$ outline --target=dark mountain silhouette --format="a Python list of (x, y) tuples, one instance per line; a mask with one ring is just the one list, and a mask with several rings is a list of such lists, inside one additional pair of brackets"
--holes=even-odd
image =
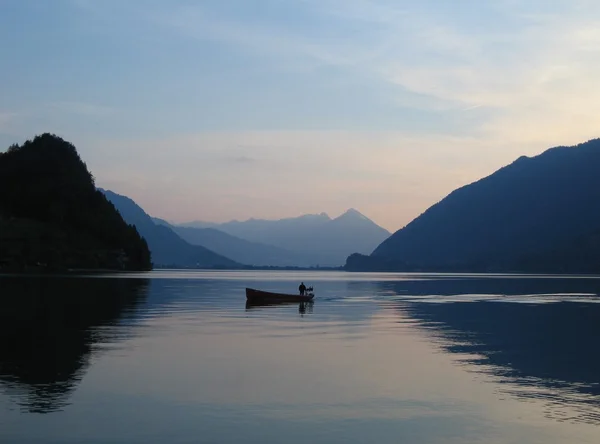
[(571, 240), (565, 243), (561, 243), (556, 247), (537, 253), (525, 255), (517, 261), (516, 268), (530, 272), (549, 272), (572, 273), (598, 273), (600, 270), (600, 230), (596, 230), (590, 233), (578, 236)]
[(246, 221), (235, 221), (219, 224), (196, 222), (179, 225), (186, 227), (214, 228), (234, 236), (253, 242), (271, 245), (286, 250), (302, 254), (311, 258), (310, 266), (339, 266), (343, 265), (347, 256), (354, 252), (368, 254), (385, 239), (389, 236), (389, 232), (376, 224), (356, 210), (351, 209), (333, 220), (326, 213), (306, 215), (294, 218), (275, 220), (250, 219)]
[(113, 204), (126, 221), (135, 226), (138, 230), (147, 240), (155, 265), (179, 267), (208, 268), (240, 268), (240, 264), (230, 259), (220, 255), (202, 246), (192, 245), (184, 240), (168, 227), (161, 225), (157, 225), (149, 215), (131, 199), (108, 190), (100, 189)]
[(21, 271), (31, 269), (58, 270), (72, 268), (146, 270), (152, 268), (151, 259), (147, 244), (134, 227), (127, 224), (104, 195), (96, 190), (93, 178), (73, 145), (54, 135), (42, 134), (20, 146), (14, 145), (0, 155), (0, 269)]
[[(31, 279), (4, 277), (1, 282), (2, 294), (0, 302), (0, 388), (19, 402), (24, 410), (37, 413), (49, 413), (60, 409), (68, 404), (68, 398), (85, 374), (92, 355), (98, 353), (97, 344), (120, 341), (128, 338), (132, 331), (128, 321), (133, 322), (137, 308), (146, 298), (149, 283), (148, 279), (117, 279), (99, 278), (93, 279), (49, 277), (38, 277)], [(117, 330), (115, 326), (120, 324), (125, 328)], [(102, 328), (111, 325), (110, 329)]]
[(348, 258), (346, 266), (347, 270), (377, 270), (512, 271), (579, 272), (600, 271), (599, 235), (600, 231), (600, 174), (600, 138), (574, 147), (561, 147), (553, 148), (534, 158), (523, 157), (487, 177), (453, 192), (384, 242), (370, 256), (354, 255)]
[(309, 255), (305, 255), (289, 251), (270, 245), (245, 240), (213, 228), (202, 228), (184, 227), (172, 225), (161, 219), (153, 218), (154, 222), (160, 225), (168, 226), (183, 239), (193, 245), (200, 245), (222, 255), (244, 264), (256, 266), (310, 266), (312, 262)]

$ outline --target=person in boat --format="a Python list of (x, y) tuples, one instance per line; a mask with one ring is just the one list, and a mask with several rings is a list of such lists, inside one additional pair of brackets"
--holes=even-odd
[(306, 290), (306, 287), (302, 281), (299, 287), (299, 289), (300, 295), (304, 295)]

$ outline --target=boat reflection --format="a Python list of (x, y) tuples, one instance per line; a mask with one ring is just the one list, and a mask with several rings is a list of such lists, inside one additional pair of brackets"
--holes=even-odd
[(289, 306), (298, 305), (298, 312), (302, 315), (307, 313), (311, 314), (313, 311), (314, 302), (302, 302), (280, 301), (251, 301), (247, 300), (245, 307), (246, 311), (258, 310), (260, 309), (272, 307)]

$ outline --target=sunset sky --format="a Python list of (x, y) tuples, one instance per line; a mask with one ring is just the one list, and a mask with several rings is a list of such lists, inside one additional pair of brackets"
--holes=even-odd
[(600, 136), (600, 2), (592, 0), (472, 0), (186, 0), (1, 0), (0, 11), (0, 150), (48, 131), (73, 142), (96, 179), (97, 185), (134, 198), (149, 214), (175, 221), (291, 217), (306, 213), (326, 212), (333, 218), (352, 206), (389, 230), (397, 230), (454, 189), (478, 179), (524, 155), (535, 155), (552, 146), (576, 144)]

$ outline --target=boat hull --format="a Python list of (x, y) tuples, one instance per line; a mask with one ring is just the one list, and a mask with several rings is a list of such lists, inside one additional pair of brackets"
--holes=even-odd
[(269, 292), (248, 288), (246, 288), (246, 297), (248, 302), (308, 302), (313, 300), (314, 296), (313, 294), (304, 295), (294, 294), (289, 294)]

